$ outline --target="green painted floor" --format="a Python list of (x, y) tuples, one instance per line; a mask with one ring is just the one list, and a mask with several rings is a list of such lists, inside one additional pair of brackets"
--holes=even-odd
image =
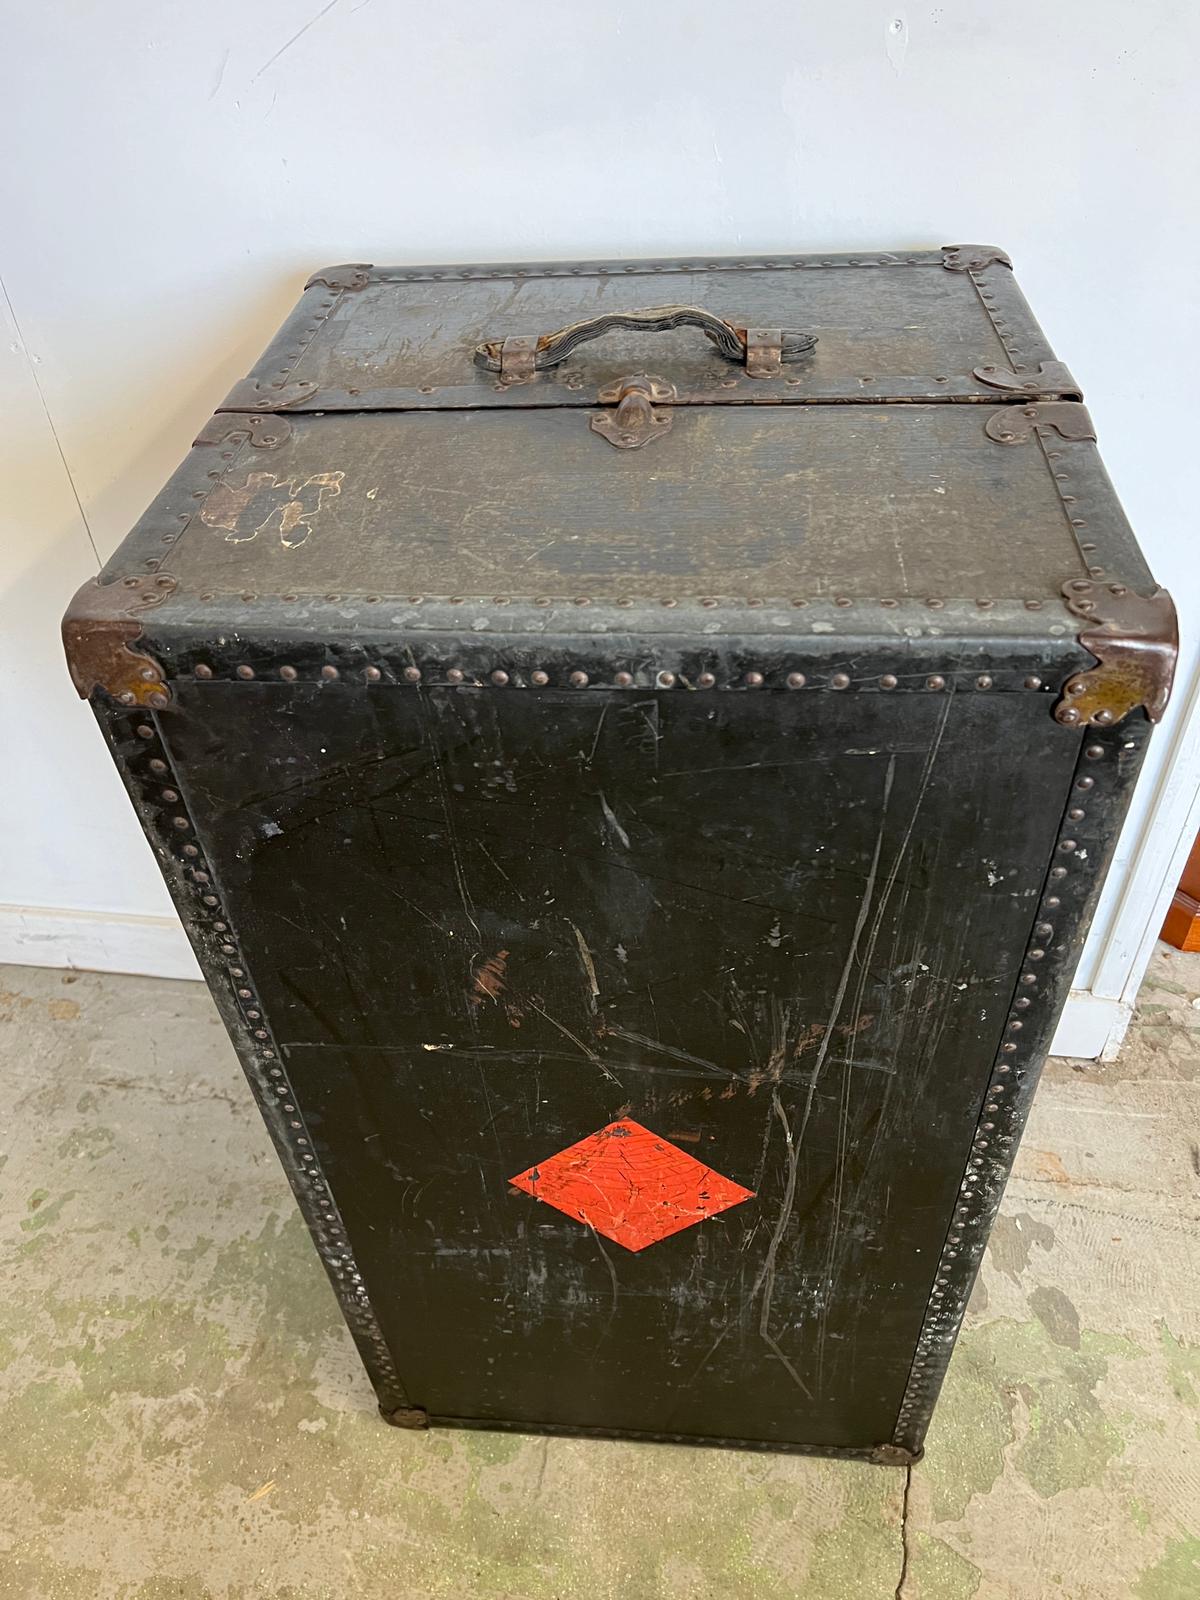
[(1118, 1064), (1050, 1064), (921, 1465), (911, 1471), (734, 1452), (461, 1433), (404, 1434), (384, 1427), (205, 989), (197, 984), (0, 968), (0, 1283), (0, 1595), (30, 1600), (230, 1600), (247, 1596), (640, 1600), (792, 1600), (1042, 1600), (1177, 1600), (1200, 1595), (1200, 957), (1159, 950), (1131, 1037)]

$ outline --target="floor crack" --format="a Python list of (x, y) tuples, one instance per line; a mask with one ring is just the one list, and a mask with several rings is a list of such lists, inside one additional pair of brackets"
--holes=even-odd
[(910, 1463), (905, 1469), (905, 1481), (903, 1494), (900, 1524), (901, 1544), (901, 1567), (894, 1595), (894, 1600), (905, 1600), (905, 1590), (910, 1558), (909, 1529), (910, 1495), (912, 1483), (913, 1467)]

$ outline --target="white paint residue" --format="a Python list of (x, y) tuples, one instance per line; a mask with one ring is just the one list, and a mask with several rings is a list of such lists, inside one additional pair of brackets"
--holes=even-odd
[(281, 827), (276, 821), (268, 820), (262, 824), (261, 829), (263, 836), (268, 838), (281, 835), (283, 831)]
[(778, 948), (781, 943), (781, 923), (779, 918), (777, 917), (770, 930), (767, 936), (767, 942), (771, 948)]

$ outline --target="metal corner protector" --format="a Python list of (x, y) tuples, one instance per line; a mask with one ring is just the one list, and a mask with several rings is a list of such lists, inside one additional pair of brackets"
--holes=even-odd
[(176, 580), (166, 574), (142, 577), (128, 577), (105, 584), (94, 578), (80, 587), (63, 618), (62, 635), (72, 682), (81, 697), (87, 699), (100, 689), (120, 705), (163, 709), (170, 704), (171, 692), (160, 664), (146, 652), (134, 647), (144, 632), (140, 614), (160, 604), (175, 590)]
[(1079, 643), (1095, 657), (1098, 664), (1072, 676), (1064, 685), (1062, 698), (1054, 708), (1055, 719), (1068, 726), (1111, 726), (1140, 705), (1151, 722), (1161, 721), (1170, 696), (1178, 655), (1178, 622), (1170, 593), (1158, 587), (1149, 595), (1141, 595), (1121, 583), (1095, 583), (1086, 579), (1073, 579), (1063, 585), (1062, 592), (1070, 613), (1085, 623), (1078, 635)]

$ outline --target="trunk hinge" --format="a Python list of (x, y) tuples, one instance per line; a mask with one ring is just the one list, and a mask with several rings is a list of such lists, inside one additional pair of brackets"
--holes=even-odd
[(1072, 676), (1064, 686), (1063, 697), (1053, 710), (1056, 719), (1067, 726), (1111, 726), (1140, 705), (1152, 723), (1161, 720), (1170, 696), (1178, 654), (1178, 629), (1176, 611), (1170, 595), (1160, 587), (1145, 597), (1118, 583), (1098, 584), (1084, 578), (1064, 583), (1062, 590), (1069, 611), (1088, 624), (1078, 633), (1079, 644), (1097, 658), (1097, 665)]
[(1076, 383), (1064, 362), (1052, 361), (1040, 363), (1036, 375), (1030, 376), (989, 365), (975, 366), (972, 374), (978, 381), (990, 387), (1009, 391), (1022, 396), (1032, 393), (1061, 400), (1078, 402), (1083, 400), (1082, 388)]
[(985, 423), (985, 433), (995, 442), (1005, 445), (1018, 445), (1026, 443), (1034, 431), (1051, 428), (1067, 441), (1096, 440), (1095, 428), (1087, 408), (1078, 402), (1052, 400), (1023, 406), (1008, 406), (993, 413)]
[(237, 383), (217, 408), (217, 412), (271, 412), (283, 410), (311, 399), (317, 393), (318, 383), (308, 380), (283, 383), (263, 389), (253, 379), (245, 379)]
[(283, 415), (249, 415), (232, 412), (214, 414), (192, 441), (197, 446), (222, 444), (240, 435), (246, 435), (249, 445), (261, 449), (277, 448), (287, 442), (292, 433), (291, 422)]

